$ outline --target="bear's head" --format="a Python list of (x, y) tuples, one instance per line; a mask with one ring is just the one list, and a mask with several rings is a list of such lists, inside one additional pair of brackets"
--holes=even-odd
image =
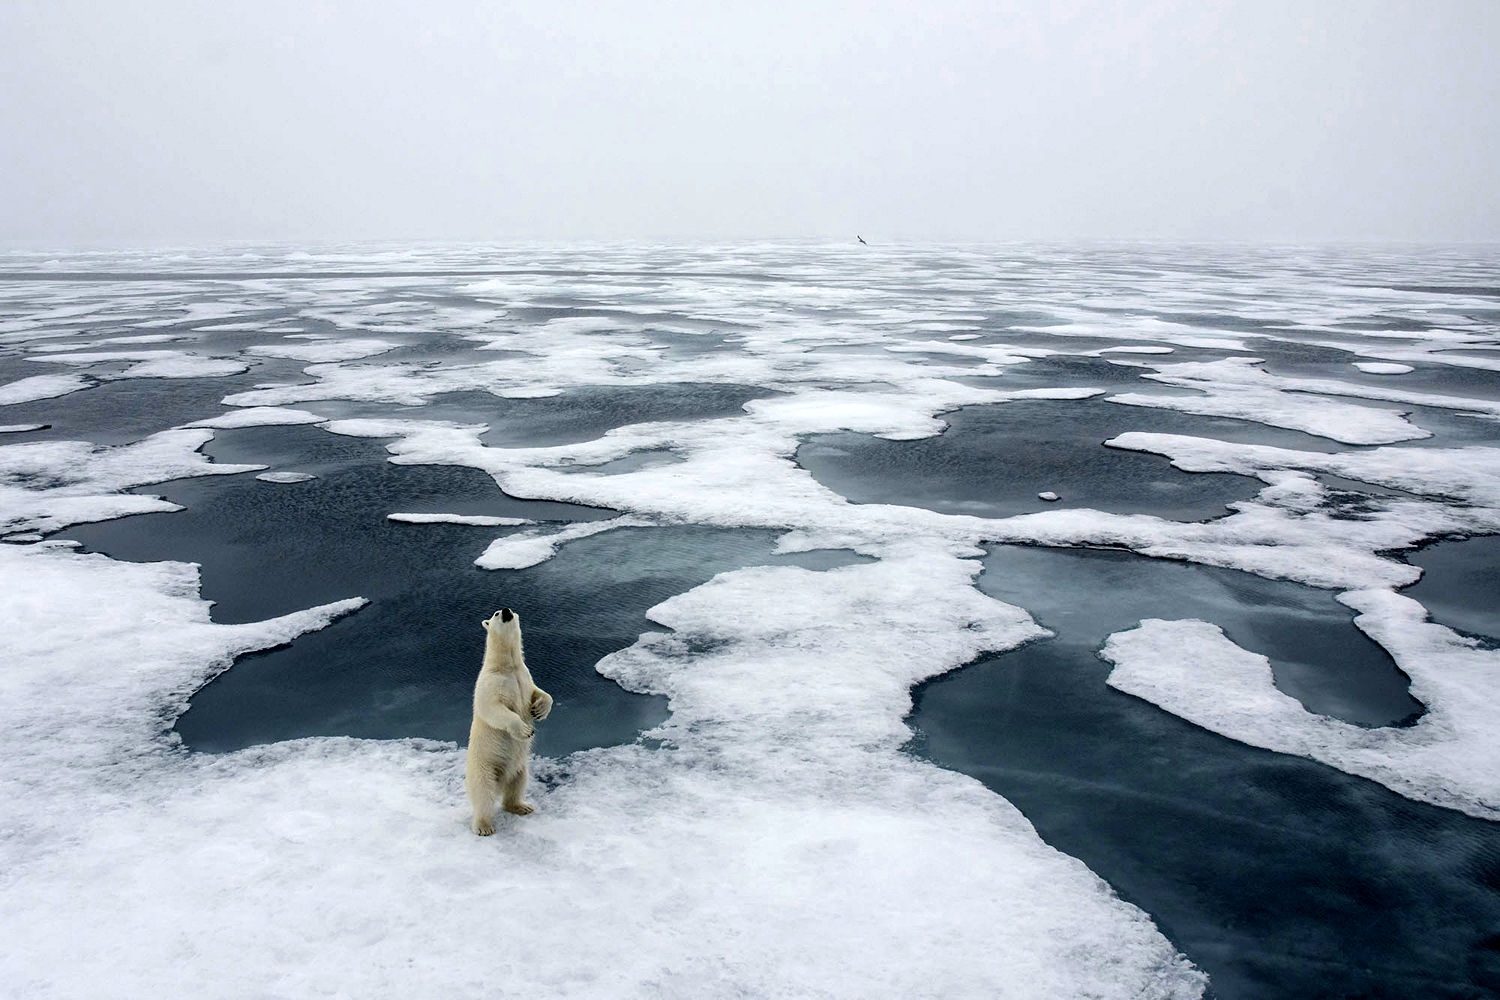
[(482, 620), (482, 627), (488, 632), (500, 635), (513, 634), (520, 634), (519, 615), (509, 608), (500, 608), (490, 618)]

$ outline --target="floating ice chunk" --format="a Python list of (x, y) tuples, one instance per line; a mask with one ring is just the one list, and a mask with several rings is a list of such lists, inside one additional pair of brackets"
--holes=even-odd
[(1103, 348), (1095, 352), (1088, 352), (1095, 355), (1116, 354), (1133, 354), (1152, 355), (1169, 354), (1174, 353), (1175, 348), (1159, 345), (1122, 345)]
[(1353, 404), (1307, 395), (1287, 393), (1273, 387), (1193, 382), (1192, 387), (1205, 391), (1204, 396), (1168, 396), (1143, 393), (1122, 393), (1107, 397), (1110, 402), (1127, 405), (1168, 409), (1208, 416), (1232, 417), (1300, 431), (1350, 444), (1383, 444), (1430, 437), (1431, 433), (1410, 423), (1398, 412)]
[(250, 407), (229, 411), (219, 416), (197, 421), (185, 426), (225, 429), (266, 426), (311, 424), (323, 421), (323, 417), (305, 410), (276, 407)]
[(41, 541), (45, 537), (41, 534), (32, 532), (22, 532), (20, 533), (10, 534), (3, 536), (3, 541), (11, 543), (28, 543)]
[(467, 515), (443, 513), (393, 513), (388, 515), (388, 520), (402, 523), (423, 524), (446, 523), (450, 524), (484, 526), (518, 526), (534, 524), (532, 520), (521, 518), (484, 515)]
[(180, 351), (125, 351), (121, 352), (105, 352), (31, 355), (27, 360), (85, 366), (123, 361), (134, 362), (120, 372), (107, 376), (111, 379), (134, 378), (176, 378), (225, 377), (240, 374), (249, 370), (249, 364), (233, 359), (205, 357)]
[(617, 528), (649, 526), (650, 522), (635, 517), (619, 517), (606, 520), (576, 524), (560, 530), (538, 529), (511, 535), (494, 540), (475, 561), (475, 565), (486, 570), (523, 569), (544, 562), (555, 554), (558, 548), (567, 542)]
[(947, 338), (948, 340), (958, 342), (980, 339), (982, 335), (977, 333), (962, 333), (952, 335)]
[(1471, 529), (1495, 531), (1485, 519), (1500, 511), (1500, 448), (1475, 446), (1448, 449), (1387, 447), (1351, 453), (1306, 452), (1261, 445), (1240, 444), (1182, 435), (1127, 432), (1104, 443), (1109, 447), (1159, 454), (1169, 458), (1174, 466), (1188, 472), (1230, 472), (1269, 479), (1286, 470), (1321, 472), (1431, 497), (1456, 499), (1476, 507), (1468, 512), (1474, 519)]
[(83, 376), (74, 374), (31, 376), (0, 386), (0, 405), (8, 405), (48, 398), (60, 397), (79, 390), (85, 389), (95, 383)]
[(296, 344), (283, 343), (250, 347), (245, 352), (258, 356), (291, 359), (319, 363), (344, 361), (370, 357), (388, 352), (402, 346), (396, 342), (373, 338), (369, 339), (322, 340)]
[(1055, 492), (1049, 491), (1038, 492), (1038, 498), (1045, 501), (1054, 502), (1060, 500), (1060, 496)]
[(213, 437), (212, 430), (183, 428), (165, 431), (131, 444), (102, 448), (86, 442), (68, 441), (30, 442), (0, 446), (0, 530), (53, 531), (70, 524), (104, 520), (136, 513), (179, 510), (179, 506), (155, 497), (121, 492), (131, 487), (196, 476), (230, 474), (265, 469), (264, 465), (232, 465), (212, 463), (196, 450)]
[(1389, 375), (1407, 374), (1415, 370), (1412, 366), (1393, 362), (1354, 362), (1353, 366), (1359, 370), (1370, 374)]
[(34, 423), (28, 424), (0, 425), (0, 434), (11, 433), (24, 433), (42, 429), (46, 429), (49, 425), (45, 424)]
[(1099, 655), (1116, 665), (1107, 683), (1213, 732), (1251, 745), (1315, 759), (1345, 772), (1370, 778), (1407, 797), (1493, 820), (1500, 819), (1500, 727), (1492, 709), (1500, 699), (1500, 651), (1479, 648), (1476, 642), (1428, 621), (1421, 604), (1387, 590), (1342, 593), (1338, 599), (1360, 613), (1354, 623), (1388, 650), (1411, 679), (1411, 694), (1427, 706), (1427, 712), (1410, 728), (1368, 729), (1312, 713), (1274, 687), (1269, 661), (1232, 643), (1217, 626), (1199, 621), (1145, 620), (1138, 628), (1111, 635)]
[(256, 480), (278, 484), (293, 484), (314, 480), (318, 477), (310, 473), (295, 472), (264, 472), (255, 476)]

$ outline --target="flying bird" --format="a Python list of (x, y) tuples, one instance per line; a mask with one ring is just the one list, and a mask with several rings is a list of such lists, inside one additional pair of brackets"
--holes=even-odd
[(861, 237), (863, 236), (856, 235), (856, 239), (863, 245), (868, 245), (868, 243)]

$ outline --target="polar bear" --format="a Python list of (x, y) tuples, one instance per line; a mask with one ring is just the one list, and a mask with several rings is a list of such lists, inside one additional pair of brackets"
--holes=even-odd
[(500, 797), (505, 811), (524, 816), (535, 810), (523, 797), (528, 778), (528, 762), (534, 720), (546, 719), (553, 705), (553, 697), (536, 687), (524, 661), (519, 616), (509, 608), (502, 608), (481, 623), (487, 633), (485, 655), (474, 690), (473, 713), (466, 763), (466, 789), (473, 808), (472, 831), (479, 836), (492, 835), (495, 798)]

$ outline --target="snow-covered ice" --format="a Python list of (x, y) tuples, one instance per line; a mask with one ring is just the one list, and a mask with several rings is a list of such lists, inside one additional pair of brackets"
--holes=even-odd
[[(0, 977), (24, 996), (191, 994), (210, 978), (219, 997), (461, 995), (492, 987), (541, 996), (1199, 997), (1206, 978), (1143, 911), (1042, 839), (1016, 808), (981, 784), (903, 751), (914, 684), (1048, 634), (1026, 613), (975, 588), (985, 542), (1112, 548), (1329, 588), (1408, 676), (1425, 712), (1413, 726), (1369, 729), (1314, 714), (1275, 687), (1268, 663), (1207, 622), (1147, 620), (1108, 639), (1109, 684), (1233, 741), (1302, 756), (1445, 809), (1500, 819), (1500, 729), (1491, 722), (1500, 653), (1432, 621), (1401, 589), (1420, 572), (1396, 554), (1450, 534), (1500, 533), (1500, 446), (1445, 437), (1410, 408), (1500, 418), (1497, 397), (1427, 375), (1484, 378), (1488, 368), (1439, 356), (1497, 346), (1484, 299), (1368, 287), (1385, 266), (1389, 285), (1440, 286), (1463, 262), (1264, 255), (1229, 278), (1138, 248), (1151, 267), (1089, 271), (1063, 250), (1016, 284), (1002, 252), (952, 249), (938, 268), (893, 249), (852, 262), (824, 248), (600, 248), (580, 267), (578, 252), (530, 248), (484, 260), (495, 276), (231, 280), (234, 261), (207, 259), (230, 283), (211, 293), (162, 282), (28, 284), (0, 331), (15, 360), (82, 369), (0, 384), (19, 429), (106, 392), (65, 395), (119, 378), (226, 378), (221, 413), (108, 448), (84, 439), (0, 444), (0, 533), (0, 609), (27, 627), (0, 635), (5, 749), (0, 784), (12, 809), (0, 847)], [(474, 562), (495, 585), (600, 531), (687, 526), (774, 531), (780, 553), (848, 549), (867, 561), (826, 570), (748, 565), (656, 604), (638, 641), (598, 662), (598, 670), (631, 691), (667, 697), (671, 714), (639, 741), (537, 762), (539, 812), (480, 842), (466, 832), (458, 747), (415, 740), (304, 739), (215, 756), (184, 751), (171, 728), (195, 691), (239, 656), (375, 610), (358, 595), (262, 623), (213, 624), (192, 565), (122, 562), (36, 538), (69, 525), (179, 506), (134, 490), (189, 477), (254, 472), (271, 483), (305, 481), (292, 458), (223, 465), (201, 454), (217, 430), (300, 426), (301, 433), (377, 440), (393, 464), (478, 469), (511, 498), (604, 507), (607, 519), (572, 523), (391, 505), (389, 522), (477, 526)], [(950, 411), (1046, 399), (1067, 407), (1101, 396), (1122, 406), (1108, 446), (1162, 456), (1183, 473), (1233, 472), (1260, 492), (1203, 522), (1061, 507), (1004, 519), (848, 500), (795, 461), (808, 436), (846, 431), (903, 443), (949, 432)], [(455, 393), (503, 403), (600, 389), (627, 393), (677, 383), (764, 391), (708, 419), (630, 418), (581, 442), (486, 444), (489, 417), (464, 411)], [(1311, 345), (1378, 379), (1291, 374), (1273, 359)], [(1023, 368), (1034, 359), (1077, 359), (1120, 378), (1043, 384)], [(412, 267), (408, 254), (367, 249), (316, 256), (330, 268)], [(528, 960), (496, 955), (494, 922), (524, 920)], [(1203, 436), (1156, 433), (1164, 408), (1205, 418)], [(472, 267), (477, 250), (417, 254), (425, 267)], [(1051, 476), (1025, 488), (1044, 501), (1073, 490)], [(1322, 437), (1330, 451), (1283, 447), (1291, 430)], [(122, 253), (88, 264), (149, 269), (152, 258)], [(236, 378), (255, 365), (280, 370), (305, 361), (303, 375)], [(290, 505), (323, 485), (257, 492)], [(646, 453), (675, 461), (600, 468)], [(734, 281), (751, 264), (777, 280)], [(1228, 419), (1244, 440), (1214, 437)]]

